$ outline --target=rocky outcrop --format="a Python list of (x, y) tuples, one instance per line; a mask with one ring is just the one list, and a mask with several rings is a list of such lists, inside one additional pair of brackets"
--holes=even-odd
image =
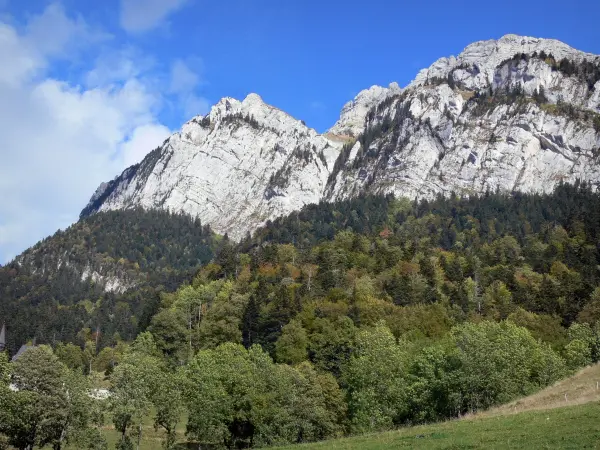
[(573, 182), (577, 179), (598, 183), (600, 179), (598, 160), (600, 147), (600, 101), (600, 58), (574, 50), (561, 42), (508, 35), (497, 41), (486, 41), (473, 44), (457, 57), (443, 58), (424, 71), (400, 94), (388, 98), (368, 112), (362, 136), (342, 153), (326, 189), (325, 198), (330, 201), (354, 196), (362, 192), (391, 193), (412, 198), (432, 197), (453, 192), (464, 195), (483, 193), (487, 190), (550, 191), (560, 182)]
[(370, 110), (388, 98), (401, 93), (402, 90), (397, 83), (391, 83), (388, 88), (375, 85), (368, 89), (362, 91), (352, 100), (344, 105), (340, 114), (340, 118), (336, 123), (329, 131), (329, 133), (338, 136), (357, 137), (364, 131), (365, 119)]

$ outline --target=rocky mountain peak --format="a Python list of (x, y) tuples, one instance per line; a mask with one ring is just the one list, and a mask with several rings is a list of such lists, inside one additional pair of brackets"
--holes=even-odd
[(376, 85), (362, 91), (352, 100), (345, 104), (341, 111), (340, 118), (333, 127), (327, 131), (334, 135), (356, 137), (363, 131), (366, 116), (370, 109), (387, 98), (394, 95), (399, 94), (402, 90), (396, 82), (392, 82), (387, 88)]
[(393, 193), (398, 196), (429, 198), (442, 194), (474, 195), (490, 190), (550, 191), (560, 182), (573, 182), (578, 179), (600, 185), (600, 57), (579, 51), (555, 40), (508, 35), (499, 39), (476, 42), (466, 47), (459, 55), (441, 58), (425, 69), (404, 89), (393, 83), (387, 87), (375, 86), (362, 91), (343, 107), (338, 122), (323, 136), (283, 111), (264, 102), (258, 94), (250, 94), (242, 101), (231, 98), (221, 99), (206, 116), (196, 116), (143, 160), (97, 190), (81, 216), (104, 210), (138, 207), (184, 211), (196, 216), (219, 233), (229, 233), (232, 238), (240, 238), (268, 220), (321, 200), (334, 201), (368, 193)]
[(482, 41), (470, 45), (457, 57), (442, 58), (426, 69), (398, 96), (386, 99), (368, 113), (361, 139), (341, 155), (326, 193), (328, 199), (348, 198), (363, 192), (391, 193), (412, 198), (432, 197), (453, 192), (465, 195), (480, 194), (487, 190), (528, 191), (551, 191), (560, 182), (574, 182), (578, 179), (596, 183), (600, 182), (598, 159), (600, 149), (600, 58), (574, 49), (558, 41), (509, 35), (498, 40)]
[[(537, 68), (531, 68), (538, 73), (530, 75), (542, 84), (552, 82), (548, 73), (557, 69), (547, 62), (553, 61), (558, 64), (564, 59), (568, 60), (575, 64), (581, 64), (585, 62), (595, 65), (600, 65), (600, 56), (587, 53), (574, 49), (561, 41), (508, 34), (497, 40), (489, 40), (476, 42), (467, 46), (457, 57), (453, 56), (440, 58), (428, 68), (421, 70), (413, 82), (408, 87), (422, 86), (434, 79), (445, 78), (456, 73), (457, 80), (463, 80), (468, 82), (467, 87), (474, 89), (484, 89), (494, 84), (498, 74), (498, 70), (504, 63), (518, 55), (524, 55), (528, 58), (533, 58), (540, 63)], [(541, 73), (545, 69), (545, 73)]]
[(137, 206), (183, 211), (198, 217), (218, 232), (238, 239), (267, 220), (300, 208), (305, 204), (318, 202), (322, 196), (328, 176), (342, 144), (328, 139), (281, 110), (265, 103), (258, 94), (250, 94), (242, 101), (231, 98), (224, 98), (214, 105), (207, 115), (193, 118), (159, 148), (152, 152), (138, 165), (125, 170), (119, 177), (99, 188), (81, 215), (85, 216), (98, 211), (131, 208)]

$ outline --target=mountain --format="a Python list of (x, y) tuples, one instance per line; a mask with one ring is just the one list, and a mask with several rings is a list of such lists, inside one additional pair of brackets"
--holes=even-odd
[(600, 57), (577, 51), (558, 41), (508, 35), (497, 41), (485, 41), (470, 45), (456, 58), (442, 58), (425, 70), (400, 94), (392, 94), (367, 113), (362, 134), (353, 146), (347, 145), (337, 161), (325, 192), (326, 200), (352, 197), (362, 192), (379, 193), (394, 193), (399, 196), (429, 198), (453, 192), (470, 195), (497, 189), (508, 191), (549, 192), (561, 181), (573, 183), (577, 178), (598, 184), (600, 177), (598, 162), (600, 147)]
[[(380, 233), (392, 216), (402, 223), (404, 215), (390, 209), (386, 195), (438, 201), (438, 196), (482, 194), (492, 191), (553, 192), (557, 186), (582, 180), (594, 192), (600, 181), (600, 57), (575, 50), (558, 41), (509, 35), (499, 39), (471, 44), (458, 57), (442, 58), (423, 71), (408, 86), (370, 87), (344, 106), (336, 124), (323, 135), (251, 93), (243, 102), (225, 97), (206, 115), (193, 118), (140, 162), (97, 189), (75, 225), (37, 244), (0, 269), (0, 318), (8, 322), (9, 346), (36, 336), (41, 341), (76, 340), (78, 331), (104, 323), (103, 338), (110, 339), (116, 333), (128, 340), (148, 324), (160, 301), (158, 293), (172, 290), (219, 252), (221, 266), (234, 266), (234, 260), (220, 250), (230, 248), (227, 241), (219, 242), (212, 230), (241, 241), (244, 252), (270, 241), (290, 243), (307, 248), (348, 228), (358, 233)], [(534, 227), (552, 217), (544, 206), (525, 225), (511, 217), (511, 233), (519, 235), (521, 226)], [(487, 215), (479, 217), (481, 207), (476, 203), (460, 221), (466, 223), (474, 217), (488, 228), (495, 202), (486, 209)], [(438, 240), (442, 248), (450, 248), (457, 236), (450, 227), (444, 227)], [(577, 221), (597, 220), (593, 207), (578, 215)], [(417, 207), (435, 213), (445, 205)], [(557, 220), (566, 227), (573, 219), (568, 215)], [(503, 233), (503, 228), (495, 226), (490, 235)], [(588, 225), (593, 239), (597, 225)], [(567, 195), (557, 199), (564, 206)], [(247, 235), (263, 226), (252, 238)]]
[(160, 300), (157, 295), (163, 291), (171, 291), (190, 278), (198, 267), (209, 262), (218, 246), (210, 227), (202, 225), (199, 220), (183, 214), (173, 214), (166, 211), (135, 208), (124, 211), (107, 211), (82, 220), (63, 231), (59, 231), (27, 250), (5, 266), (0, 266), (0, 322), (6, 322), (8, 346), (12, 352), (29, 339), (36, 338), (38, 342), (69, 341), (80, 341), (78, 333), (85, 328), (93, 330), (102, 323), (102, 335), (100, 339), (105, 344), (111, 341), (116, 332), (122, 339), (129, 339), (146, 326)]
[(595, 185), (600, 181), (600, 57), (576, 50), (556, 40), (507, 35), (498, 40), (481, 41), (468, 46), (458, 57), (442, 58), (420, 72), (409, 86), (370, 87), (344, 106), (337, 124), (322, 135), (277, 108), (264, 103), (258, 95), (252, 93), (243, 101), (225, 97), (205, 116), (196, 116), (138, 164), (129, 168), (111, 182), (101, 184), (81, 214), (82, 218), (99, 211), (140, 207), (182, 211), (198, 217), (218, 232), (239, 239), (265, 222), (321, 200), (334, 201), (367, 193), (426, 198), (455, 193), (470, 195), (498, 189), (506, 191), (551, 192), (559, 182), (588, 181)]
[(82, 218), (93, 212), (139, 206), (146, 208), (161, 208), (194, 214), (221, 234), (228, 233), (237, 239), (269, 219), (300, 208), (306, 204), (318, 202), (322, 196), (329, 175), (342, 146), (341, 140), (326, 138), (280, 110), (264, 103), (258, 95), (250, 94), (243, 102), (227, 97), (213, 107), (208, 115), (195, 117), (150, 154), (139, 164), (127, 169), (116, 179), (100, 186), (82, 213)]

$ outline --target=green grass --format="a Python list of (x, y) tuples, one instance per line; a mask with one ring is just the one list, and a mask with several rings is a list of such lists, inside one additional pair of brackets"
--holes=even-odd
[[(154, 410), (149, 415), (145, 417), (143, 421), (142, 436), (140, 443), (140, 450), (161, 450), (163, 441), (165, 437), (165, 433), (163, 429), (155, 430), (153, 423)], [(107, 442), (109, 450), (114, 449), (121, 436), (119, 432), (115, 430), (109, 414), (105, 419), (105, 426), (101, 429)], [(181, 448), (185, 448), (185, 432), (187, 420), (187, 413), (183, 413), (176, 427), (178, 442)], [(67, 446), (65, 450), (78, 450), (75, 446)], [(136, 439), (132, 437), (135, 447), (137, 443)]]
[(582, 405), (492, 417), (478, 417), (429, 425), (404, 428), (396, 431), (293, 446), (281, 447), (281, 449), (307, 450), (312, 449), (374, 450), (396, 448), (427, 449), (600, 449), (600, 403), (590, 403)]
[[(395, 431), (327, 441), (316, 443), (278, 447), (279, 449), (298, 450), (325, 449), (346, 450), (413, 449), (442, 450), (465, 449), (600, 449), (600, 403), (594, 402), (581, 405), (495, 416), (483, 416), (428, 425), (403, 428)], [(148, 422), (145, 427), (140, 450), (161, 450), (162, 432), (155, 432)], [(106, 429), (105, 433), (111, 450), (118, 439), (118, 433), (111, 429)], [(178, 428), (181, 445), (185, 441), (183, 432), (185, 426), (183, 421)]]

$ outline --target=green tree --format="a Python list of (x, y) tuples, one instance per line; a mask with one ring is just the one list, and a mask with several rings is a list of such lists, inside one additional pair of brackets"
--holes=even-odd
[(339, 377), (343, 366), (349, 359), (353, 349), (357, 330), (352, 320), (348, 317), (344, 316), (331, 320), (324, 318), (317, 318), (312, 321), (309, 336), (309, 355), (310, 359), (318, 369), (332, 373), (334, 376)]
[(583, 341), (579, 339), (574, 339), (568, 343), (565, 347), (565, 357), (567, 364), (570, 369), (575, 370), (588, 365), (592, 363), (591, 351), (588, 343)]
[(167, 450), (175, 448), (176, 440), (176, 427), (184, 410), (184, 400), (183, 402), (181, 387), (183, 383), (176, 374), (166, 370), (162, 367), (158, 367), (153, 381), (154, 387), (150, 397), (155, 411), (154, 423), (155, 429), (162, 428), (165, 432), (165, 437), (163, 441), (163, 447)]
[(107, 374), (107, 375), (111, 373), (114, 368), (119, 362), (121, 358), (122, 354), (117, 348), (105, 347), (98, 354), (93, 360), (92, 365), (93, 370)]
[(552, 316), (545, 314), (538, 314), (527, 311), (521, 308), (517, 308), (514, 312), (509, 315), (507, 319), (517, 325), (528, 329), (535, 339), (540, 339), (549, 344), (555, 349), (560, 349), (564, 347), (566, 339), (566, 329), (562, 326), (560, 317), (556, 316)]
[(296, 320), (292, 320), (291, 322), (283, 327), (281, 336), (280, 336), (275, 345), (277, 361), (289, 364), (296, 364), (306, 360), (308, 357), (307, 346), (308, 348), (308, 337), (306, 331), (302, 326), (300, 322)]
[(188, 342), (189, 338), (189, 330), (187, 326), (186, 319), (182, 311), (175, 309), (162, 309), (152, 318), (150, 326), (147, 330), (153, 335), (156, 345), (166, 358), (174, 364), (178, 364), (186, 360), (189, 354)]
[(17, 361), (12, 364), (12, 381), (17, 391), (3, 390), (6, 402), (4, 410), (6, 414), (2, 421), (2, 431), (8, 438), (10, 444), (20, 449), (31, 449), (35, 446), (51, 445), (56, 450), (62, 448), (65, 443), (77, 441), (78, 432), (87, 428), (90, 418), (91, 400), (87, 394), (87, 381), (81, 374), (73, 373), (54, 355), (49, 347), (39, 346), (26, 350)]
[(600, 355), (600, 339), (599, 326), (597, 325), (593, 328), (587, 323), (580, 324), (574, 322), (567, 331), (569, 342), (565, 347), (565, 357), (570, 368), (575, 369), (589, 365), (593, 362), (597, 362)]
[(409, 394), (406, 377), (407, 361), (407, 355), (397, 343), (395, 338), (382, 321), (375, 328), (362, 330), (358, 333), (356, 347), (351, 358), (343, 368), (341, 380), (348, 393), (348, 404), (351, 427), (354, 432), (366, 432), (389, 428), (400, 423), (406, 418)]
[(11, 398), (11, 391), (9, 387), (10, 381), (10, 368), (8, 360), (8, 354), (5, 352), (0, 352), (0, 405), (4, 405), (0, 409), (0, 449), (4, 449), (8, 448), (8, 438), (7, 434), (9, 431), (8, 423), (12, 420), (9, 415), (11, 412), (12, 408), (10, 408)]
[(483, 296), (484, 311), (488, 316), (497, 320), (502, 320), (507, 318), (508, 316), (515, 308), (512, 302), (512, 294), (505, 284), (500, 280), (495, 281), (485, 289)]
[(596, 287), (592, 293), (589, 300), (578, 314), (577, 321), (584, 323), (593, 324), (600, 321), (600, 287)]
[(227, 342), (242, 343), (242, 335), (244, 314), (246, 310), (249, 300), (249, 295), (232, 292), (233, 286), (229, 284), (225, 288), (221, 290), (217, 296), (211, 309), (209, 309), (199, 328), (199, 339), (201, 348), (214, 348), (223, 343)]
[(187, 429), (187, 434), (203, 443), (220, 445), (224, 444), (229, 448), (240, 443), (251, 444), (255, 428), (250, 415), (252, 411), (251, 395), (265, 380), (256, 380), (247, 351), (239, 345), (228, 343), (220, 346), (213, 350), (201, 350), (183, 370), (184, 392), (189, 414)]
[(460, 370), (461, 365), (458, 352), (453, 343), (441, 341), (434, 346), (424, 348), (411, 360), (410, 365), (410, 414), (412, 422), (430, 422), (456, 416), (461, 412), (460, 379)]
[(460, 394), (462, 398), (462, 412), (479, 410), (500, 403), (507, 402), (516, 397), (527, 395), (563, 376), (565, 372), (564, 362), (555, 354), (549, 346), (536, 341), (526, 329), (509, 322), (498, 323), (485, 321), (478, 324), (467, 323), (454, 328), (451, 333), (457, 349), (460, 363), (459, 376), (461, 383)]
[(125, 354), (122, 361), (115, 369), (110, 378), (111, 383), (110, 410), (115, 428), (120, 434), (120, 439), (116, 447), (122, 450), (134, 448), (129, 430), (133, 427), (133, 433), (137, 439), (138, 449), (142, 434), (142, 420), (148, 414), (152, 405), (152, 395), (156, 387), (156, 374), (161, 368), (162, 361), (158, 357), (159, 351), (154, 342), (151, 334), (147, 332), (140, 335)]
[(64, 343), (58, 343), (55, 348), (54, 351), (55, 354), (61, 362), (71, 369), (83, 370), (86, 364), (84, 354), (80, 347), (70, 343), (62, 344)]
[(97, 400), (91, 398), (89, 394), (90, 386), (89, 379), (78, 370), (76, 371), (67, 371), (63, 380), (64, 389), (66, 390), (66, 403), (64, 409), (63, 419), (52, 442), (53, 448), (56, 450), (62, 448), (65, 443), (74, 446), (81, 448), (91, 448), (95, 449), (104, 448), (106, 445), (104, 438), (97, 428), (89, 425), (97, 425), (101, 424), (100, 420), (101, 414), (99, 410), (102, 406), (98, 404)]
[(254, 445), (265, 446), (322, 439), (340, 433), (339, 418), (341, 393), (331, 378), (321, 377), (311, 368), (303, 365), (298, 369), (283, 365), (274, 364), (270, 356), (256, 345), (247, 350), (239, 344), (225, 343), (215, 349), (201, 350), (182, 372), (184, 383), (184, 397), (187, 403), (189, 414), (187, 434), (205, 444), (224, 445), (228, 448), (245, 447)]

